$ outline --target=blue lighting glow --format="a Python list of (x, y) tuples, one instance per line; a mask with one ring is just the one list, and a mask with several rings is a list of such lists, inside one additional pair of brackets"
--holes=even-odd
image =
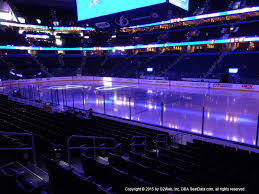
[(26, 34), (26, 38), (30, 38), (39, 39), (48, 39), (51, 37), (48, 35), (44, 35), (30, 34)]
[(9, 26), (20, 27), (29, 28), (44, 29), (48, 29), (48, 26), (33, 25), (29, 24), (11, 23), (13, 22), (0, 22), (0, 25)]
[(130, 10), (144, 7), (158, 4), (167, 2), (166, 1), (166, 0), (130, 0), (131, 1), (123, 0), (76, 0), (77, 5), (78, 19), (79, 21), (98, 17)]
[(58, 26), (54, 26), (53, 29), (56, 30), (66, 30), (71, 31), (69, 30), (74, 31), (86, 31), (95, 30), (93, 28), (89, 27), (66, 27)]
[(38, 50), (59, 51), (105, 51), (119, 50), (123, 51), (126, 50), (139, 49), (164, 47), (183, 46), (201, 45), (216, 44), (232, 43), (239, 42), (255, 42), (259, 41), (259, 37), (234, 37), (236, 38), (222, 39), (218, 39), (203, 41), (187, 42), (171, 43), (171, 42), (163, 44), (152, 44), (146, 45), (126, 46), (105, 47), (81, 47), (69, 48), (59, 47), (61, 48), (55, 47), (38, 47), (18, 46), (0, 46), (0, 49), (13, 50)]

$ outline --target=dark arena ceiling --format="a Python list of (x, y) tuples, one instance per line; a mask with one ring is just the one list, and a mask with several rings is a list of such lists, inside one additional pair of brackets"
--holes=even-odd
[(8, 0), (15, 4), (30, 6), (41, 7), (46, 7), (59, 8), (63, 8), (61, 7), (68, 9), (75, 9), (76, 7), (76, 0)]

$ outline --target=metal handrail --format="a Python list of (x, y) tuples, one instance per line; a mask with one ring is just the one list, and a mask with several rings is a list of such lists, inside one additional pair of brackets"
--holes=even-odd
[[(106, 137), (87, 136), (75, 135), (71, 135), (73, 136), (68, 137), (67, 142), (67, 148), (68, 164), (71, 164), (71, 150), (82, 150), (93, 149), (94, 151), (94, 158), (96, 158), (96, 150), (114, 150), (114, 154), (116, 154), (116, 140), (114, 138)], [(74, 138), (79, 138), (88, 139), (92, 139), (93, 141), (93, 147), (71, 147), (70, 145), (70, 141)], [(114, 145), (114, 147), (97, 147), (96, 144), (96, 139), (110, 140), (113, 141)]]
[(37, 166), (36, 150), (35, 145), (35, 138), (33, 134), (28, 133), (24, 133), (10, 132), (1, 132), (0, 130), (0, 135), (9, 135), (24, 136), (30, 136), (31, 138), (32, 143), (32, 147), (18, 148), (19, 147), (15, 148), (0, 148), (0, 151), (11, 151), (15, 150), (17, 151), (32, 150), (33, 154), (33, 161), (35, 166)]
[[(167, 144), (168, 142), (168, 135), (164, 134), (157, 134), (156, 137), (155, 142), (157, 150), (159, 145), (157, 144), (159, 143), (163, 143)], [(159, 138), (162, 138), (160, 137), (164, 137), (164, 140), (159, 140)]]
[[(139, 146), (144, 145), (145, 146), (145, 150), (147, 150), (147, 137), (145, 136), (133, 136), (131, 139), (131, 144), (130, 142), (131, 150), (134, 150), (132, 148), (136, 147), (134, 146)], [(142, 143), (140, 144), (135, 143), (134, 140), (136, 139), (143, 139)]]

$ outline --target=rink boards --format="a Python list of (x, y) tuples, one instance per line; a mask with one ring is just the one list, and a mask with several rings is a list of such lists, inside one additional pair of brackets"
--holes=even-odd
[(51, 83), (60, 82), (64, 82), (76, 84), (76, 82), (80, 83), (89, 81), (94, 82), (98, 82), (106, 84), (113, 83), (123, 84), (142, 85), (151, 85), (171, 87), (182, 87), (193, 88), (216, 89), (225, 90), (242, 91), (246, 91), (259, 92), (259, 85), (247, 84), (242, 84), (220, 83), (200, 82), (180, 81), (158, 80), (141, 79), (127, 78), (102, 77), (90, 76), (77, 76), (73, 77), (60, 77), (44, 78), (28, 79), (16, 80), (0, 81), (0, 86), (22, 85), (26, 84)]

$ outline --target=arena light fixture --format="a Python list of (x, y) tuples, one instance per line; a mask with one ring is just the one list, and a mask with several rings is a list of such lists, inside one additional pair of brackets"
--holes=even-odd
[(56, 45), (61, 46), (63, 45), (61, 44), (63, 44), (61, 39), (56, 39)]
[(41, 24), (41, 20), (40, 19), (36, 19), (37, 23), (40, 24)]
[(19, 22), (24, 24), (25, 22), (25, 18), (21, 17), (18, 17), (18, 20)]

